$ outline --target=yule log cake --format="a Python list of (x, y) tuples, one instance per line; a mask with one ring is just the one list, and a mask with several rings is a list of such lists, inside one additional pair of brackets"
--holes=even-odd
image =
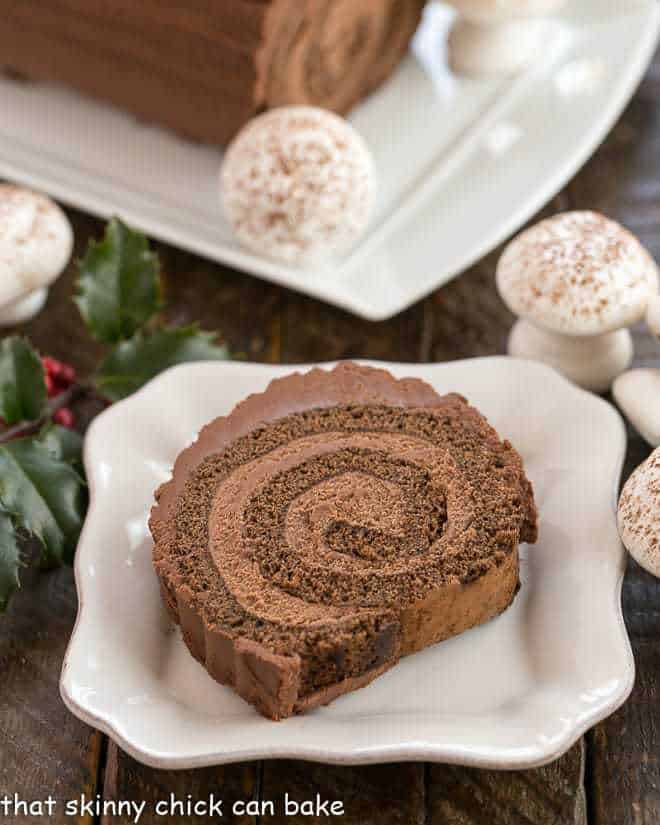
[(173, 0), (20, 0), (0, 0), (0, 66), (30, 78), (62, 83), (125, 108), (139, 116), (199, 140), (224, 144), (254, 115), (266, 109), (290, 103), (311, 104), (344, 113), (385, 80), (402, 59), (420, 19), (425, 0)]
[(150, 524), (155, 541), (154, 561), (166, 605), (191, 652), (217, 681), (231, 686), (265, 716), (280, 719), (326, 703), (373, 680), (405, 656), (493, 618), (511, 604), (518, 587), (518, 544), (535, 541), (537, 518), (532, 488), (517, 452), (458, 394), (441, 396), (418, 379), (395, 380), (387, 371), (344, 363), (331, 371), (315, 370), (273, 381), (263, 394), (250, 396), (227, 416), (211, 422), (177, 460), (172, 479), (158, 490)]

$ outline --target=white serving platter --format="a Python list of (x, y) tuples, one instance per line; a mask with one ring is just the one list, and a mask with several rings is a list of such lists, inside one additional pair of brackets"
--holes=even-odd
[(379, 208), (366, 237), (346, 256), (320, 269), (302, 270), (273, 263), (240, 249), (222, 216), (218, 196), (219, 150), (195, 144), (62, 89), (0, 79), (0, 175), (44, 190), (65, 202), (104, 217), (117, 214), (149, 234), (258, 276), (316, 297), (375, 321), (392, 316), (458, 274), (510, 235), (563, 186), (601, 142), (637, 86), (653, 54), (660, 24), (660, 5), (654, 0), (570, 0), (567, 9), (549, 28), (544, 51), (530, 70), (515, 78), (483, 80), (457, 79), (446, 70), (445, 41), (451, 14), (439, 3), (430, 3), (411, 55), (388, 84), (353, 113), (350, 119), (365, 136), (375, 155), (381, 182)]
[(106, 732), (137, 759), (160, 768), (183, 768), (261, 758), (287, 757), (346, 764), (412, 760), (432, 760), (494, 768), (532, 767), (558, 758), (588, 728), (615, 710), (628, 696), (634, 680), (634, 664), (621, 613), (620, 591), (626, 559), (616, 529), (616, 494), (626, 443), (623, 422), (610, 404), (573, 386), (546, 366), (502, 357), (424, 366), (385, 364), (396, 376), (420, 376), (441, 392), (457, 391), (466, 395), (521, 452), (534, 487), (540, 514), (540, 539), (534, 547), (522, 547), (521, 591), (505, 614), (481, 627), (408, 658), (366, 687), (309, 714), (277, 723), (265, 719), (229, 689), (216, 683), (192, 657), (166, 617), (151, 560), (152, 543), (146, 526), (155, 488), (168, 477), (175, 458), (204, 424), (292, 368), (221, 362), (180, 366), (165, 373), (129, 399), (108, 409), (94, 421), (86, 438), (85, 459), (92, 500), (77, 553), (75, 570), (80, 604), (78, 619), (63, 667), (61, 690), (66, 704), (78, 717)]

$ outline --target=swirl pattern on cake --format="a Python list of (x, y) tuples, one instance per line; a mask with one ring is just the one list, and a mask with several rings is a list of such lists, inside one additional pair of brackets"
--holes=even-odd
[(536, 539), (536, 514), (531, 487), (519, 456), (460, 395), (438, 396), (431, 387), (415, 379), (396, 380), (385, 371), (344, 363), (330, 372), (317, 370), (280, 379), (204, 429), (197, 442), (179, 457), (172, 480), (159, 489), (150, 525), (155, 539), (154, 560), (167, 607), (180, 626), (189, 649), (218, 681), (232, 686), (265, 715), (278, 719), (327, 702), (341, 694), (366, 684), (406, 655), (483, 622), (507, 608), (518, 587), (518, 544)]
[(419, 0), (319, 0), (313, 4), (307, 3), (308, 11), (301, 16), (298, 0), (294, 11), (290, 0), (273, 8), (274, 32), (267, 66), (262, 66), (264, 106), (268, 108), (295, 103), (313, 105), (341, 113), (347, 112), (368, 93), (384, 82), (406, 53), (410, 40), (418, 25), (424, 3)]

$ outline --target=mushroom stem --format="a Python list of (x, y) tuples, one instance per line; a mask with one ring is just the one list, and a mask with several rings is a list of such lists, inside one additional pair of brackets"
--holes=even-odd
[(595, 392), (607, 391), (615, 378), (629, 367), (633, 359), (633, 344), (631, 335), (626, 328), (598, 335), (582, 336), (565, 335), (544, 329), (523, 319), (515, 324), (510, 334), (508, 345), (509, 355), (540, 361), (553, 367), (579, 386)]
[(454, 72), (466, 75), (511, 74), (521, 70), (530, 62), (536, 51), (544, 29), (544, 20), (536, 18), (513, 19), (485, 22), (459, 17), (450, 32), (449, 41), (450, 66)]
[(46, 301), (48, 294), (48, 288), (41, 288), (34, 291), (23, 297), (4, 306), (0, 307), (0, 326), (11, 326), (26, 322), (35, 316), (43, 307)]
[(646, 322), (649, 329), (656, 338), (660, 339), (660, 295), (654, 295), (649, 301), (646, 314)]
[(646, 368), (632, 369), (625, 372), (614, 381), (612, 388), (612, 394), (621, 411), (640, 435), (651, 445), (655, 447), (660, 446), (660, 369)]

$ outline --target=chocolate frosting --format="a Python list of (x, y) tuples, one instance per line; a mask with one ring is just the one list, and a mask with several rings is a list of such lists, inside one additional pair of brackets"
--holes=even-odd
[(384, 371), (344, 363), (330, 372), (316, 370), (274, 381), (263, 394), (249, 397), (225, 418), (215, 419), (177, 460), (172, 480), (160, 488), (150, 522), (155, 541), (154, 562), (171, 615), (181, 624), (188, 647), (218, 681), (229, 684), (265, 714), (277, 719), (314, 706), (366, 683), (406, 654), (495, 616), (509, 604), (518, 585), (518, 542), (536, 538), (536, 510), (520, 457), (460, 395), (438, 396), (431, 387), (415, 379), (396, 380)]

